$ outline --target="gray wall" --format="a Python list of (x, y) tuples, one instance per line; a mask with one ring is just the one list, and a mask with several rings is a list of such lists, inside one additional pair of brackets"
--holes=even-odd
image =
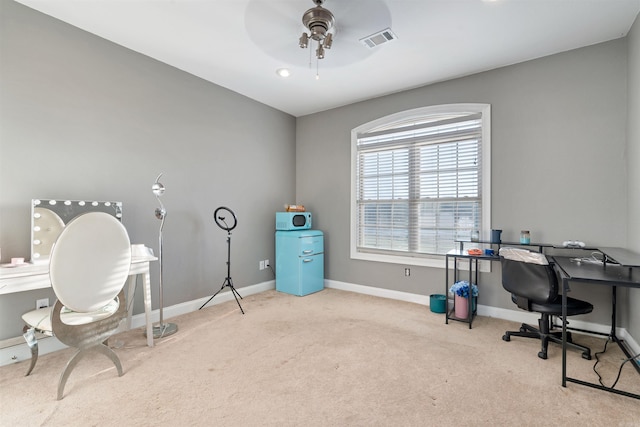
[[(492, 228), (504, 229), (503, 240), (518, 240), (520, 229), (530, 229), (534, 241), (558, 243), (568, 239), (580, 239), (592, 245), (623, 246), (627, 245), (627, 178), (626, 174), (627, 74), (627, 47), (626, 38), (605, 43), (367, 101), (297, 119), (297, 176), (296, 199), (312, 208), (316, 216), (316, 224), (327, 236), (326, 275), (329, 279), (427, 295), (444, 291), (445, 269), (413, 266), (410, 277), (404, 277), (404, 265), (351, 260), (349, 256), (350, 157), (350, 132), (354, 127), (391, 113), (428, 105), (465, 102), (491, 103), (492, 108)], [(479, 303), (509, 309), (516, 309), (500, 283), (500, 267), (494, 266), (493, 272), (481, 276)], [(584, 319), (605, 323), (609, 321), (609, 291), (592, 286), (574, 286), (573, 296), (589, 298), (602, 307)]]
[[(226, 233), (214, 224), (212, 212), (221, 204), (235, 210), (239, 223), (232, 235), (232, 277), (237, 288), (273, 280), (271, 270), (258, 270), (259, 259), (274, 259), (274, 212), (295, 199), (295, 118), (264, 105), (92, 35), (11, 1), (0, 1), (0, 245), (3, 263), (15, 256), (29, 257), (31, 198), (122, 200), (125, 223), (133, 243), (143, 243), (158, 251), (158, 222), (153, 213), (158, 204), (150, 189), (160, 171), (166, 192), (162, 199), (168, 212), (164, 232), (164, 306), (210, 296), (220, 288), (226, 275)], [(54, 296), (49, 290), (25, 292), (0, 298), (0, 339), (20, 334), (22, 326), (20, 315), (34, 307), (37, 298)], [(158, 308), (158, 264), (152, 266), (153, 307)], [(136, 312), (142, 311), (138, 301)]]
[[(640, 253), (640, 169), (637, 165), (640, 165), (640, 14), (636, 20), (627, 38), (628, 48), (628, 100), (627, 151), (628, 191), (628, 223), (627, 246)], [(636, 340), (640, 342), (640, 289), (629, 290), (629, 308), (628, 330)]]
[[(304, 203), (314, 214), (314, 226), (326, 232), (326, 275), (327, 279), (428, 295), (444, 291), (444, 270), (413, 266), (411, 277), (404, 277), (404, 266), (349, 260), (350, 130), (356, 126), (382, 116), (420, 106), (458, 102), (487, 102), (492, 104), (493, 227), (504, 229), (504, 239), (516, 239), (521, 228), (531, 229), (533, 240), (555, 242), (576, 238), (595, 245), (628, 246), (640, 251), (640, 176), (635, 168), (640, 156), (640, 92), (640, 29), (637, 21), (629, 37), (451, 81), (440, 83), (296, 119), (14, 3), (0, 0), (0, 245), (4, 262), (12, 256), (28, 256), (30, 198), (114, 199), (124, 201), (125, 222), (134, 243), (145, 243), (157, 250), (157, 220), (152, 216), (157, 203), (149, 188), (160, 171), (168, 193), (162, 198), (169, 212), (165, 229), (165, 306), (212, 295), (225, 276), (225, 234), (213, 224), (212, 211), (221, 204), (234, 208), (240, 223), (233, 235), (233, 278), (238, 288), (273, 279), (269, 270), (257, 271), (258, 260), (273, 257), (273, 212), (288, 202)], [(21, 327), (19, 316), (49, 291), (34, 291), (0, 298), (0, 339), (16, 335)], [(506, 292), (501, 289), (498, 268), (481, 278), (480, 304), (515, 309)], [(607, 307), (608, 291), (583, 286), (573, 293)], [(622, 321), (640, 342), (640, 313), (631, 313), (626, 298)], [(597, 310), (588, 319), (607, 324), (609, 311)], [(640, 306), (640, 291), (628, 292), (635, 307)], [(157, 290), (153, 287), (154, 308), (157, 304)], [(151, 279), (157, 284), (157, 265)]]

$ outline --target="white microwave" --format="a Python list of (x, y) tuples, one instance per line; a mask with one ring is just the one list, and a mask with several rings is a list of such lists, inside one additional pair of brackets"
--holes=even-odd
[(298, 230), (311, 229), (312, 225), (312, 214), (309, 212), (276, 212), (276, 230), (284, 230), (288, 231), (293, 230)]

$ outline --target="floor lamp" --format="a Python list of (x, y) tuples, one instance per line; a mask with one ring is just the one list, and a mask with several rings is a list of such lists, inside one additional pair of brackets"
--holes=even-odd
[(172, 323), (164, 323), (163, 318), (163, 229), (166, 216), (166, 210), (161, 202), (160, 197), (165, 193), (165, 187), (158, 181), (162, 175), (162, 172), (157, 178), (155, 182), (152, 186), (152, 191), (161, 207), (155, 209), (155, 215), (161, 222), (159, 233), (159, 264), (160, 268), (159, 289), (159, 305), (160, 303), (159, 313), (160, 317), (159, 324), (153, 326), (153, 332), (154, 338), (160, 338), (174, 334), (178, 328), (176, 324)]

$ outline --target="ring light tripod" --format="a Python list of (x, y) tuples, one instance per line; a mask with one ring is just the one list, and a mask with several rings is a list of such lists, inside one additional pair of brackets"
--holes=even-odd
[[(219, 293), (226, 287), (230, 287), (232, 293), (242, 313), (245, 314), (239, 301), (238, 298), (242, 299), (242, 297), (234, 287), (230, 273), (230, 256), (231, 232), (237, 225), (237, 219), (234, 213), (228, 208), (220, 206), (214, 211), (214, 219), (216, 223), (221, 229), (226, 230), (228, 234), (227, 241), (228, 250), (227, 265), (227, 276), (224, 281), (222, 287), (199, 308), (201, 309), (204, 307)], [(230, 227), (225, 220), (226, 216), (219, 215), (220, 210), (226, 211), (230, 214), (233, 220), (233, 223)]]

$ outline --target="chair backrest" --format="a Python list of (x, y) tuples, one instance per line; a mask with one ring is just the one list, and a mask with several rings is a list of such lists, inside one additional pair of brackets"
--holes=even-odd
[(131, 260), (131, 250), (130, 241), (125, 227), (113, 216), (102, 212), (91, 212), (76, 217), (66, 225), (55, 242), (51, 253), (49, 271), (50, 278), (55, 295), (65, 307), (78, 312), (90, 312), (100, 309), (116, 297), (126, 282), (129, 272)]
[(548, 262), (544, 254), (519, 249), (511, 250), (505, 250), (513, 248), (501, 248), (500, 252), (502, 272), (502, 284), (505, 289), (520, 299), (517, 303), (521, 308), (528, 309), (529, 302), (544, 304), (553, 300), (557, 297), (559, 287), (556, 272)]

